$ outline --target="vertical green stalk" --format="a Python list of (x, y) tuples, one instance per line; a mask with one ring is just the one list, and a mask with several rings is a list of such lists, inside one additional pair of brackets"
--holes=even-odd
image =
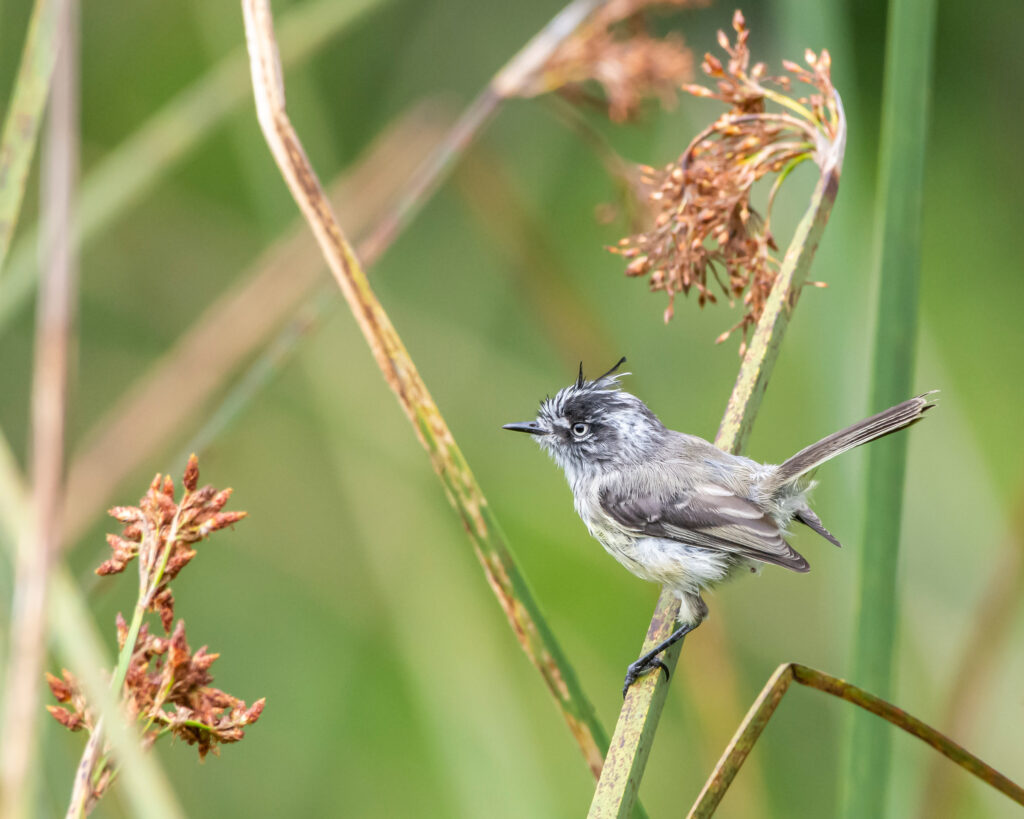
[[(871, 407), (876, 410), (905, 399), (912, 392), (920, 259), (921, 205), (935, 15), (935, 0), (893, 0), (890, 6), (881, 132), (876, 214), (878, 305), (874, 347)], [(869, 448), (864, 535), (862, 539), (858, 617), (852, 668), (852, 680), (882, 697), (890, 696), (897, 614), (896, 581), (907, 436), (891, 436)], [(890, 733), (882, 722), (857, 713), (852, 721), (843, 789), (843, 815), (849, 819), (884, 815), (890, 756)]]
[(0, 137), (0, 269), (7, 254), (17, 221), (37, 140), (37, 135), (48, 95), (57, 51), (56, 26), (62, 7), (62, 0), (36, 0), (30, 20), (20, 64)]
[[(110, 742), (124, 771), (123, 784), (126, 801), (133, 815), (150, 819), (181, 819), (184, 815), (155, 755), (142, 752), (137, 735), (123, 719), (109, 680), (102, 670), (111, 667), (107, 652), (82, 593), (65, 565), (56, 565), (50, 575), (51, 588), (48, 597), (49, 617), (54, 648), (64, 666), (76, 669), (88, 699), (96, 708), (104, 722)], [(28, 492), (6, 438), (0, 429), (0, 543), (6, 543), (12, 554), (19, 534), (25, 525), (28, 506)]]
[[(841, 101), (836, 93), (839, 121), (837, 137), (819, 159), (821, 174), (807, 210), (799, 223), (785, 255), (782, 267), (752, 337), (714, 442), (720, 449), (735, 453), (742, 451), (751, 430), (781, 346), (782, 340), (832, 209), (838, 191), (846, 138), (846, 123)], [(649, 674), (629, 688), (617, 723), (588, 815), (589, 819), (626, 819), (631, 816), (669, 687), (665, 674)], [(661, 593), (641, 651), (647, 651), (674, 632), (679, 603), (674, 593), (665, 587)], [(674, 670), (683, 644), (681, 640), (663, 653), (662, 658), (669, 672)]]
[[(0, 740), (0, 815), (13, 819), (31, 816), (38, 779), (40, 678), (46, 659), (48, 589), (53, 557), (58, 550), (65, 494), (66, 429), (69, 351), (74, 344), (76, 260), (68, 250), (66, 238), (73, 215), (71, 203), (78, 157), (77, 6), (57, 2), (54, 18), (48, 19), (46, 9), (36, 6), (23, 55), (22, 70), (5, 126), (0, 183), (6, 186), (2, 247), (6, 250), (18, 211), (42, 109), (37, 107), (50, 97), (39, 182), (44, 241), (40, 247), (41, 278), (34, 331), (28, 463), (32, 490), (25, 525), (19, 534), (15, 559), (8, 661), (3, 684), (2, 733)], [(23, 139), (21, 159), (9, 163), (12, 137)], [(24, 81), (33, 97), (30, 105), (22, 98)], [(38, 63), (30, 73), (25, 70), (32, 63)]]

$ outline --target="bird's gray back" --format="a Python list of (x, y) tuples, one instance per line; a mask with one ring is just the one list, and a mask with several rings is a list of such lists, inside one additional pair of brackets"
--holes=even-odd
[(786, 521), (777, 520), (773, 502), (762, 503), (758, 486), (771, 469), (744, 457), (728, 454), (697, 437), (673, 432), (667, 435), (657, 456), (619, 469), (596, 473), (583, 497), (577, 496), (577, 508), (591, 531), (611, 551), (633, 547), (632, 539), (653, 538), (666, 541), (665, 549), (673, 542), (696, 549), (723, 553), (739, 561), (753, 560), (775, 563), (797, 571), (807, 571), (807, 562), (789, 546), (783, 535)]

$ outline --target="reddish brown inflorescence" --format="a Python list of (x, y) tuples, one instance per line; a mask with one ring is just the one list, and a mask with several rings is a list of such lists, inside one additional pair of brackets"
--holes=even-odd
[[(785, 61), (790, 76), (768, 77), (763, 62), (750, 66), (749, 33), (742, 14), (737, 11), (733, 19), (735, 42), (719, 31), (719, 43), (729, 56), (726, 64), (709, 53), (702, 62), (702, 71), (717, 82), (715, 91), (701, 86), (683, 85), (685, 92), (726, 102), (731, 109), (695, 138), (677, 161), (660, 170), (642, 166), (642, 182), (650, 188), (649, 200), (654, 212), (651, 226), (608, 249), (627, 259), (626, 276), (647, 276), (652, 291), (665, 291), (670, 299), (664, 315), (666, 323), (673, 315), (675, 294), (696, 291), (699, 305), (717, 301), (716, 289), (731, 302), (740, 298), (746, 309), (739, 323), (718, 338), (722, 341), (738, 328), (745, 333), (759, 319), (781, 264), (770, 228), (771, 205), (780, 184), (796, 164), (817, 157), (836, 135), (838, 116), (830, 75), (829, 53), (806, 52), (807, 69)], [(776, 175), (763, 218), (752, 206), (750, 199), (753, 184), (770, 173)], [(799, 99), (788, 95), (793, 78), (812, 87), (815, 92)], [(766, 101), (778, 104), (783, 111), (767, 112)]]
[(75, 678), (67, 669), (63, 669), (61, 678), (46, 672), (46, 679), (54, 698), (59, 702), (70, 707), (63, 707), (48, 705), (47, 710), (55, 719), (71, 731), (78, 731), (85, 727), (92, 729), (91, 719), (86, 709), (85, 699)]
[(192, 454), (187, 465), (183, 481), (184, 493), (180, 503), (175, 501), (173, 480), (168, 476), (157, 475), (137, 507), (113, 507), (108, 513), (125, 526), (121, 535), (107, 534), (107, 540), (114, 554), (96, 569), (98, 576), (121, 573), (132, 559), (139, 557), (139, 570), (150, 589), (146, 603), (148, 608), (158, 613), (166, 632), (170, 632), (173, 621), (173, 595), (168, 585), (197, 553), (192, 547), (213, 532), (236, 523), (246, 516), (245, 512), (222, 512), (231, 495), (231, 488), (220, 491), (211, 486), (198, 488), (198, 466), (196, 457)]
[[(181, 501), (175, 501), (173, 481), (167, 476), (157, 475), (137, 507), (114, 507), (109, 514), (125, 526), (121, 534), (106, 537), (113, 553), (96, 571), (100, 576), (121, 573), (132, 560), (138, 559), (140, 596), (131, 627), (119, 612), (116, 619), (117, 639), (124, 676), (121, 694), (126, 711), (135, 718), (146, 746), (167, 733), (196, 746), (202, 759), (220, 744), (236, 742), (244, 738), (244, 728), (259, 719), (266, 701), (262, 698), (251, 705), (212, 686), (211, 665), (220, 655), (208, 652), (205, 645), (193, 653), (186, 640), (184, 620), (174, 620), (174, 598), (169, 584), (196, 555), (194, 546), (212, 533), (244, 519), (246, 512), (223, 512), (232, 491), (198, 486), (198, 464), (193, 454), (185, 470)], [(50, 689), (61, 706), (47, 706), (50, 713), (67, 729), (95, 731), (95, 721), (75, 677), (65, 670), (60, 678), (46, 674)], [(86, 806), (91, 807), (113, 777), (114, 765), (106, 752), (98, 757)], [(145, 610), (156, 612), (166, 636), (153, 635), (141, 617)], [(126, 647), (135, 627), (133, 646)]]
[(208, 669), (220, 654), (207, 652), (206, 645), (193, 653), (186, 640), (184, 620), (178, 620), (171, 637), (165, 638), (150, 634), (146, 625), (141, 628), (125, 681), (125, 696), (128, 710), (145, 723), (153, 726), (146, 738), (149, 743), (167, 731), (197, 747), (201, 759), (210, 751), (217, 752), (217, 744), (236, 742), (244, 737), (243, 727), (256, 722), (263, 710), (265, 699), (260, 699), (249, 708), (244, 701), (211, 686), (213, 678)]
[(703, 5), (699, 0), (612, 0), (599, 8), (587, 22), (561, 44), (539, 72), (516, 91), (519, 96), (530, 97), (556, 91), (572, 101), (594, 100), (586, 88), (587, 83), (595, 83), (601, 87), (609, 116), (613, 121), (622, 122), (636, 117), (645, 99), (658, 99), (666, 108), (674, 105), (680, 84), (693, 76), (693, 55), (677, 32), (658, 38), (648, 31), (644, 14), (651, 9)]

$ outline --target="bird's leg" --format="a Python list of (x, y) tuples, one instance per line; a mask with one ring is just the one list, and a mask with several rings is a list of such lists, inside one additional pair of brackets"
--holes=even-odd
[(670, 675), (668, 668), (658, 657), (664, 651), (684, 638), (686, 634), (697, 628), (702, 622), (707, 613), (707, 606), (699, 596), (697, 600), (699, 604), (698, 615), (699, 619), (683, 625), (665, 640), (639, 658), (628, 666), (623, 688), (623, 697), (625, 698), (629, 688), (639, 677), (656, 668), (661, 668), (665, 673), (667, 681)]

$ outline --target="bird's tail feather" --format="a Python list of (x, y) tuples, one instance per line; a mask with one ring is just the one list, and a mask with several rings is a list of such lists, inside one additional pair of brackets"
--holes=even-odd
[(780, 487), (793, 482), (832, 458), (853, 448), (905, 428), (921, 420), (925, 412), (933, 406), (927, 398), (936, 391), (932, 391), (908, 400), (831, 435), (805, 448), (780, 465), (771, 482)]

